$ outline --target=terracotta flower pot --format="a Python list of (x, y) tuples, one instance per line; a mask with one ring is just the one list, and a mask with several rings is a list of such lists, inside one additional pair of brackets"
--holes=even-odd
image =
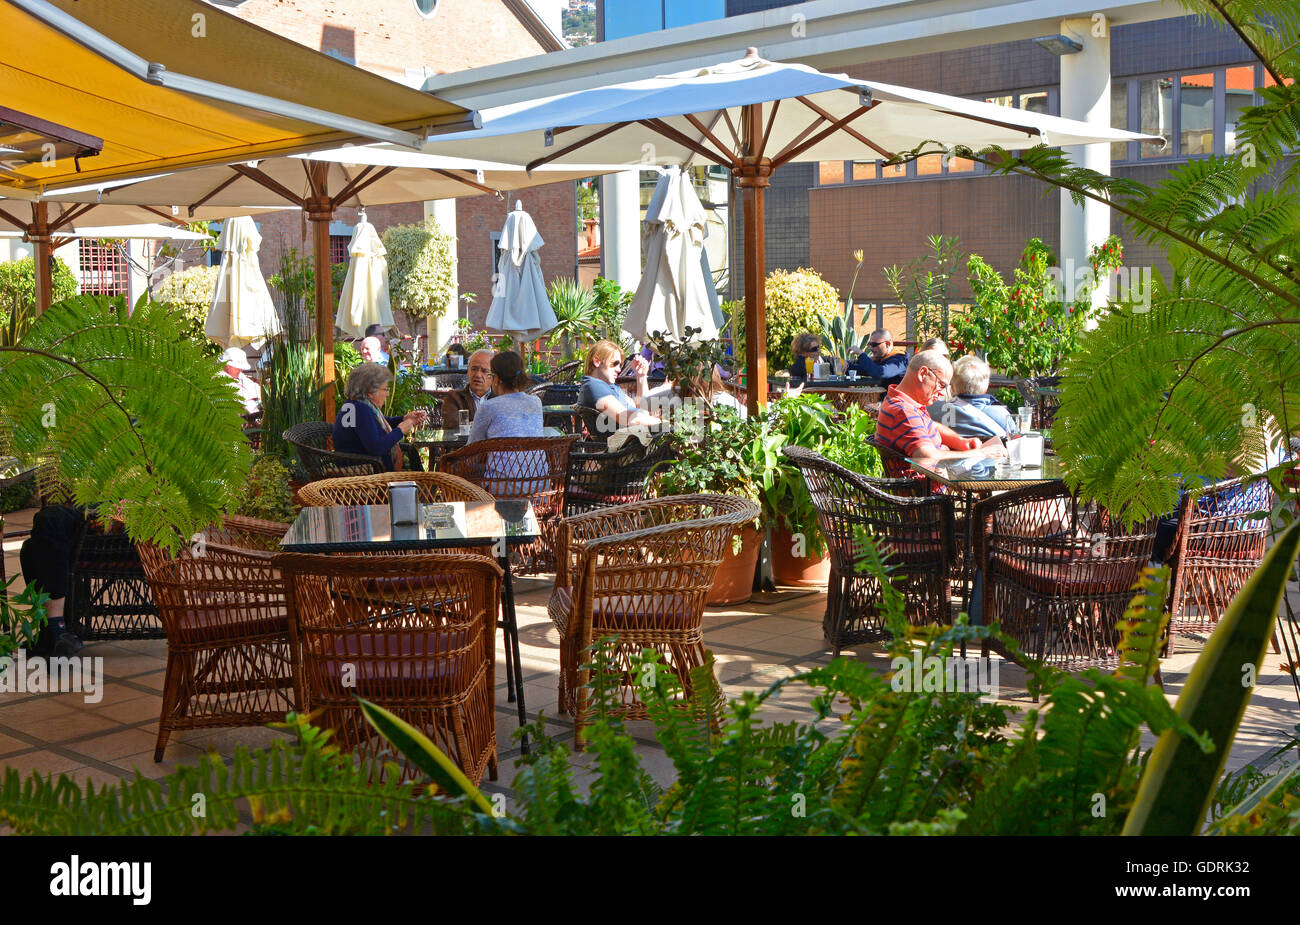
[(761, 548), (761, 534), (750, 525), (741, 531), (741, 545), (739, 554), (733, 553), (733, 545), (728, 543), (713, 585), (705, 601), (706, 606), (717, 606), (743, 603), (749, 600), (752, 595), (753, 580)]
[(825, 586), (828, 582), (830, 571), (830, 557), (824, 554), (816, 558), (806, 555), (802, 557), (796, 557), (794, 538), (788, 531), (774, 527), (772, 535), (772, 565), (774, 582), (778, 585), (805, 587)]

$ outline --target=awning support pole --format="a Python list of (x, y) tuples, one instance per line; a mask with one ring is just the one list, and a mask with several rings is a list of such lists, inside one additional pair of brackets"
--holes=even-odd
[(317, 339), (322, 358), (322, 411), (324, 421), (333, 421), (336, 409), (334, 389), (333, 312), (331, 306), (330, 222), (333, 216), (334, 205), (327, 192), (329, 163), (311, 161), (310, 178), (313, 194), (306, 202), (306, 215), (312, 226), (315, 286), (315, 307)]
[(747, 407), (750, 416), (756, 416), (767, 401), (767, 364), (765, 330), (765, 228), (764, 193), (770, 182), (771, 162), (762, 156), (761, 143), (764, 136), (761, 105), (747, 105), (741, 115), (744, 154), (739, 168), (733, 171), (743, 192), (745, 306), (746, 318), (745, 338)]
[(43, 314), (52, 304), (51, 238), (48, 217), (48, 204), (43, 202), (32, 203), (32, 213), (33, 221), (27, 231), (27, 238), (34, 246), (34, 265), (36, 306), (37, 314)]

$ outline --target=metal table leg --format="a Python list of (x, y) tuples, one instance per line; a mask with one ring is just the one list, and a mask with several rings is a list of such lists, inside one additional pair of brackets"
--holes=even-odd
[[(509, 699), (516, 701), (519, 723), (521, 728), (527, 723), (527, 716), (524, 698), (524, 691), (518, 627), (509, 557), (508, 553), (497, 560), (503, 569), (503, 591), (502, 600), (503, 624), (507, 646), (507, 667)], [(526, 755), (529, 750), (527, 736), (521, 738), (521, 751)]]

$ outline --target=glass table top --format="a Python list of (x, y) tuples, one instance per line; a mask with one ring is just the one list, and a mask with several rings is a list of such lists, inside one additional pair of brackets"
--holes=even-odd
[(280, 542), (285, 551), (305, 552), (361, 551), (369, 549), (431, 549), (490, 545), (504, 538), (508, 546), (538, 539), (540, 531), (531, 503), (525, 500), (501, 500), (497, 501), (455, 502), (420, 505), (420, 523), (392, 525), (389, 505), (354, 505), (304, 508)]
[(995, 465), (973, 472), (954, 474), (951, 470), (952, 464), (959, 460), (924, 464), (909, 458), (908, 462), (916, 471), (937, 482), (954, 488), (979, 490), (991, 483), (1014, 483), (1021, 486), (1062, 480), (1065, 476), (1058, 456), (1046, 456), (1041, 467), (1013, 467), (1004, 460), (988, 460)]
[[(447, 429), (431, 429), (415, 430), (406, 438), (406, 442), (417, 446), (430, 445), (441, 445), (459, 443), (464, 443), (467, 439), (467, 435), (460, 433), (458, 428), (451, 428)], [(565, 436), (564, 432), (558, 428), (551, 426), (543, 427), (541, 437), (556, 437)]]

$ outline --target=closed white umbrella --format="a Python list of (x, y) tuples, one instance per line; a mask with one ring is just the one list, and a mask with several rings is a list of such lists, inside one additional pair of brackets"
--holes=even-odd
[(368, 326), (378, 323), (386, 328), (395, 327), (390, 303), (388, 271), (385, 248), (374, 226), (367, 221), (363, 212), (348, 247), (350, 258), (348, 270), (341, 292), (335, 324), (353, 339), (363, 337)]
[(226, 220), (217, 246), (223, 253), (213, 300), (205, 325), (205, 334), (215, 342), (227, 347), (260, 346), (264, 341), (281, 332), (282, 326), (259, 266), (258, 254), (261, 238), (251, 217), (242, 216)]
[(685, 340), (685, 327), (700, 329), (699, 340), (712, 340), (718, 336), (719, 324), (713, 310), (717, 297), (703, 260), (704, 242), (707, 232), (707, 214), (694, 190), (693, 183), (677, 168), (670, 168), (660, 177), (646, 215), (647, 248), (645, 272), (626, 315), (624, 330), (645, 342), (656, 332), (663, 332), (676, 341)]
[(530, 215), (524, 210), (521, 202), (516, 201), (514, 209), (508, 214), (499, 243), (500, 253), (492, 300), (485, 321), (486, 328), (504, 333), (517, 341), (531, 340), (548, 332), (557, 326), (558, 322), (546, 292), (538, 252), (544, 243)]

